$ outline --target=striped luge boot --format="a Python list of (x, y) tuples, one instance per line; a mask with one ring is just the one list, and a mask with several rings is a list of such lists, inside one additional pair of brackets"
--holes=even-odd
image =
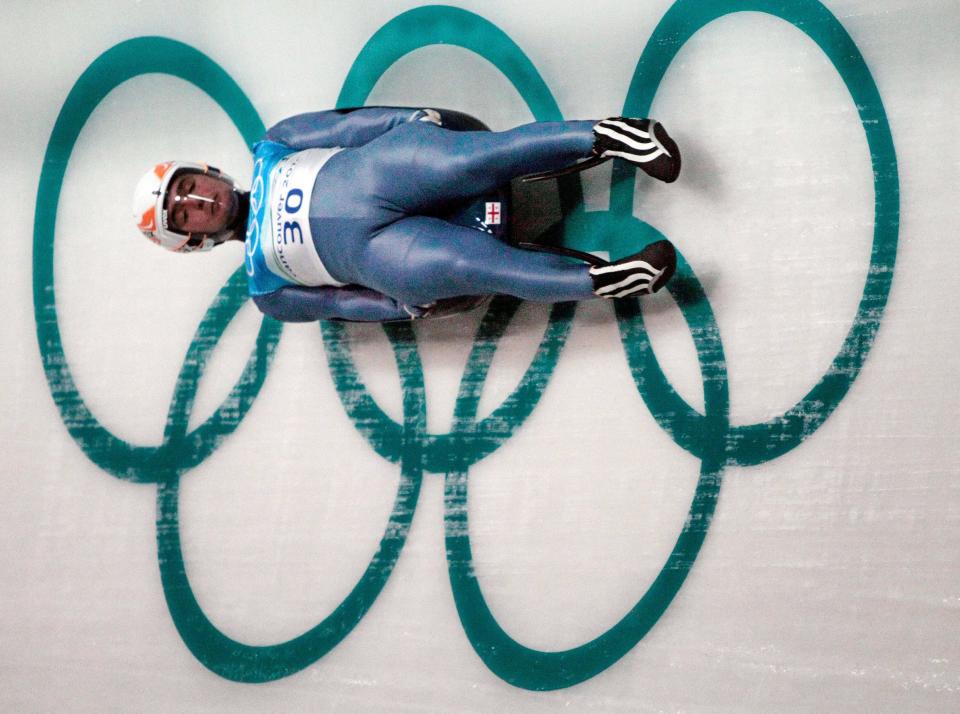
[(593, 126), (594, 140), (593, 153), (602, 158), (621, 158), (637, 166), (653, 178), (669, 183), (676, 180), (680, 172), (681, 158), (678, 146), (668, 134), (662, 125), (654, 120), (646, 118), (637, 119), (633, 118), (616, 117), (603, 120)]
[(668, 240), (661, 240), (647, 246), (640, 252), (602, 266), (590, 266), (589, 271), (593, 284), (594, 293), (599, 297), (611, 299), (629, 297), (656, 292), (670, 280), (676, 269), (676, 251)]

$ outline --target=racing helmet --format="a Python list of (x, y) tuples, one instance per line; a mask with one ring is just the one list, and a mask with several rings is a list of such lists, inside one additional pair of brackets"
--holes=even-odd
[(174, 178), (184, 173), (195, 173), (208, 175), (222, 180), (230, 184), (234, 191), (238, 191), (236, 181), (216, 168), (203, 164), (179, 161), (170, 161), (157, 164), (140, 179), (134, 191), (133, 207), (134, 219), (141, 232), (153, 242), (168, 250), (182, 253), (207, 251), (213, 248), (228, 231), (223, 231), (216, 234), (193, 234), (180, 232), (168, 224), (167, 210), (166, 206), (168, 190)]

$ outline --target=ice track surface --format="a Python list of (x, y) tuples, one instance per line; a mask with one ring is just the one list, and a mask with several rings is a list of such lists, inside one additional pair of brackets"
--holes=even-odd
[[(0, 707), (5, 711), (743, 711), (956, 711), (960, 697), (960, 482), (956, 375), (960, 342), (956, 194), (960, 8), (948, 0), (649, 2), (466, 2), (430, 7), (403, 2), (281, 4), (98, 3), (87, 7), (13, 3), (0, 10), (4, 221), (2, 419), (3, 526), (0, 530)], [(548, 191), (521, 195), (520, 221), (531, 232), (565, 213), (574, 247), (622, 255), (661, 234), (675, 243), (687, 266), (671, 290), (616, 312), (608, 301), (556, 308), (499, 301), (490, 311), (402, 329), (264, 323), (245, 296), (239, 244), (197, 257), (166, 254), (138, 236), (128, 214), (132, 187), (145, 168), (168, 157), (208, 161), (247, 183), (256, 131), (289, 115), (340, 103), (456, 107), (502, 129), (536, 119), (605, 117), (639, 110), (663, 121), (684, 151), (684, 172), (672, 186), (602, 167), (571, 183), (563, 200)]]

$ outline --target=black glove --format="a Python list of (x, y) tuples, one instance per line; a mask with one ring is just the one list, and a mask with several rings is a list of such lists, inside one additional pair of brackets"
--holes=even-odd
[(681, 159), (678, 146), (667, 133), (663, 126), (654, 120), (645, 118), (640, 119), (617, 117), (599, 121), (593, 128), (594, 139), (593, 154), (603, 158), (621, 158), (637, 166), (653, 178), (669, 183), (675, 181), (679, 174), (681, 165)]

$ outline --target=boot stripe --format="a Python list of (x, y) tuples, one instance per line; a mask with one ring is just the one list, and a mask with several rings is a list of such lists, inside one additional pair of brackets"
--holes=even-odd
[(634, 154), (634, 153), (609, 150), (603, 152), (603, 157), (617, 157), (626, 159), (635, 163), (648, 163), (667, 153), (663, 149), (659, 149), (655, 152), (648, 155)]
[(618, 293), (611, 295), (604, 295), (603, 298), (613, 299), (617, 299), (631, 295), (636, 293), (645, 291), (650, 294), (651, 290), (650, 287), (651, 283), (644, 283), (644, 284), (624, 290)]
[(616, 263), (606, 266), (598, 267), (594, 266), (589, 269), (590, 274), (595, 275), (600, 275), (617, 272), (632, 272), (636, 270), (644, 270), (653, 275), (659, 274), (657, 269), (646, 261), (640, 260), (636, 260), (625, 263)]
[(622, 292), (627, 293), (639, 290), (650, 285), (651, 281), (651, 277), (647, 275), (637, 274), (619, 282), (596, 289), (595, 294), (602, 297), (615, 297)]
[(617, 297), (637, 291), (648, 287), (659, 277), (659, 273), (652, 276), (644, 274), (635, 274), (619, 282), (599, 288), (594, 292), (599, 296), (608, 297)]
[(645, 151), (659, 148), (657, 142), (650, 139), (649, 135), (646, 136), (647, 141), (639, 141), (634, 138), (603, 125), (597, 125), (594, 129), (595, 133), (611, 138), (627, 146), (641, 151)]
[(651, 133), (632, 126), (625, 122), (613, 120), (607, 120), (599, 122), (599, 127), (614, 127), (626, 132), (629, 134), (633, 134), (642, 139), (651, 139)]
[[(645, 289), (648, 293), (652, 292), (652, 286), (659, 278), (663, 274), (664, 270), (660, 270), (656, 274), (649, 278), (642, 275), (636, 276), (632, 279), (625, 280), (616, 285), (608, 286), (598, 291), (597, 294), (603, 297), (612, 298), (620, 298), (640, 291)], [(615, 289), (620, 289), (620, 291), (609, 295)]]
[(620, 133), (608, 128), (614, 126), (628, 132), (632, 132), (641, 138), (648, 139), (670, 158), (674, 158), (672, 155), (656, 136), (654, 129), (658, 124), (653, 120), (649, 120), (649, 131), (643, 131), (635, 128), (624, 122), (609, 120), (604, 120), (594, 126), (594, 131), (626, 144), (632, 145), (636, 148), (642, 148), (639, 146), (631, 143), (630, 139)]

